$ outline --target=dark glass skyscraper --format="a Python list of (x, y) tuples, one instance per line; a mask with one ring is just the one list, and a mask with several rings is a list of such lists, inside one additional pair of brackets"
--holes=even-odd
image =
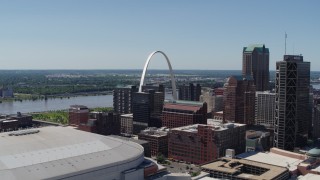
[(161, 115), (163, 106), (164, 96), (164, 86), (162, 85), (148, 85), (142, 87), (143, 91), (144, 92), (139, 92), (133, 93), (132, 99), (133, 127), (133, 133), (136, 134), (140, 133), (141, 130), (143, 130), (148, 127), (161, 127)]
[(195, 84), (191, 83), (188, 85), (183, 85), (179, 86), (179, 100), (195, 101), (199, 101), (199, 100), (201, 93), (201, 85), (199, 84), (193, 85)]
[(242, 75), (247, 76), (252, 76), (254, 80), (254, 82), (256, 86), (256, 91), (264, 91), (269, 90), (269, 49), (264, 47), (266, 46), (264, 45), (258, 44), (254, 44), (243, 48), (243, 60)]
[(308, 128), (311, 122), (311, 110), (309, 104), (310, 69), (310, 62), (303, 62), (303, 56), (289, 55), (285, 55), (283, 61), (278, 61), (276, 64), (276, 74), (275, 91), (276, 95), (275, 106), (275, 117), (274, 146), (281, 149), (288, 150), (294, 150), (295, 147), (301, 147), (305, 145), (307, 141), (308, 135)]
[(149, 126), (149, 122), (151, 110), (151, 106), (152, 96), (150, 93), (142, 92), (135, 92), (137, 93), (133, 93), (132, 103), (133, 121), (133, 133), (136, 134), (140, 133), (141, 130), (143, 130)]

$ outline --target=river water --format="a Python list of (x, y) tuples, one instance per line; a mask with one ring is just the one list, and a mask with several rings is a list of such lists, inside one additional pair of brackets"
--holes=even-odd
[(63, 99), (57, 98), (53, 99), (49, 98), (48, 100), (38, 100), (34, 101), (30, 100), (27, 100), (20, 102), (21, 101), (5, 102), (0, 103), (0, 114), (15, 114), (18, 112), (26, 113), (33, 112), (37, 112), (54, 110), (58, 110), (67, 109), (72, 105), (84, 105), (90, 108), (99, 107), (112, 107), (113, 105), (113, 95), (101, 95), (97, 96), (82, 96), (66, 98), (61, 98)]
[[(113, 95), (100, 95), (96, 96), (82, 96), (66, 98), (61, 98), (63, 99), (57, 98), (53, 99), (49, 98), (48, 100), (38, 100), (34, 101), (30, 100), (27, 100), (20, 102), (21, 101), (5, 102), (0, 103), (0, 114), (15, 114), (18, 112), (25, 113), (34, 112), (38, 112), (54, 110), (60, 110), (67, 109), (72, 105), (84, 105), (90, 108), (101, 107), (112, 107), (113, 105)], [(172, 99), (172, 95), (170, 94), (165, 94), (165, 98)]]

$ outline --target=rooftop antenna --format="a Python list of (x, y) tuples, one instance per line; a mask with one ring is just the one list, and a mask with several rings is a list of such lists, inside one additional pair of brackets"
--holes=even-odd
[(286, 43), (287, 37), (287, 33), (285, 31), (285, 56), (286, 54)]

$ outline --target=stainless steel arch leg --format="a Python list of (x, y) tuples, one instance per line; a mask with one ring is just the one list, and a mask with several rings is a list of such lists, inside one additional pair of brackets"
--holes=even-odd
[(145, 74), (147, 70), (149, 63), (154, 54), (158, 53), (162, 54), (165, 58), (167, 62), (169, 69), (171, 78), (172, 90), (172, 95), (174, 100), (177, 100), (177, 96), (176, 87), (175, 79), (173, 73), (172, 67), (170, 62), (169, 59), (164, 52), (160, 51), (155, 51), (153, 52), (149, 55), (147, 60), (144, 66), (143, 72), (141, 77), (139, 89), (139, 92), (142, 92), (142, 86), (146, 84), (144, 83), (145, 75)]

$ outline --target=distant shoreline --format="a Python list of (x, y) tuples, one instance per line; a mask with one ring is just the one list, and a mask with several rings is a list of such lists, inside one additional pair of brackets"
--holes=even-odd
[(50, 95), (44, 96), (46, 95), (28, 94), (24, 94), (24, 97), (18, 96), (20, 95), (19, 93), (15, 93), (15, 97), (13, 98), (0, 98), (0, 103), (6, 102), (21, 101), (19, 102), (26, 101), (30, 101), (43, 100), (61, 98), (59, 99), (67, 98), (85, 96), (93, 96), (108, 95), (112, 95), (112, 91), (104, 91), (100, 92), (86, 92), (72, 93), (62, 94)]

